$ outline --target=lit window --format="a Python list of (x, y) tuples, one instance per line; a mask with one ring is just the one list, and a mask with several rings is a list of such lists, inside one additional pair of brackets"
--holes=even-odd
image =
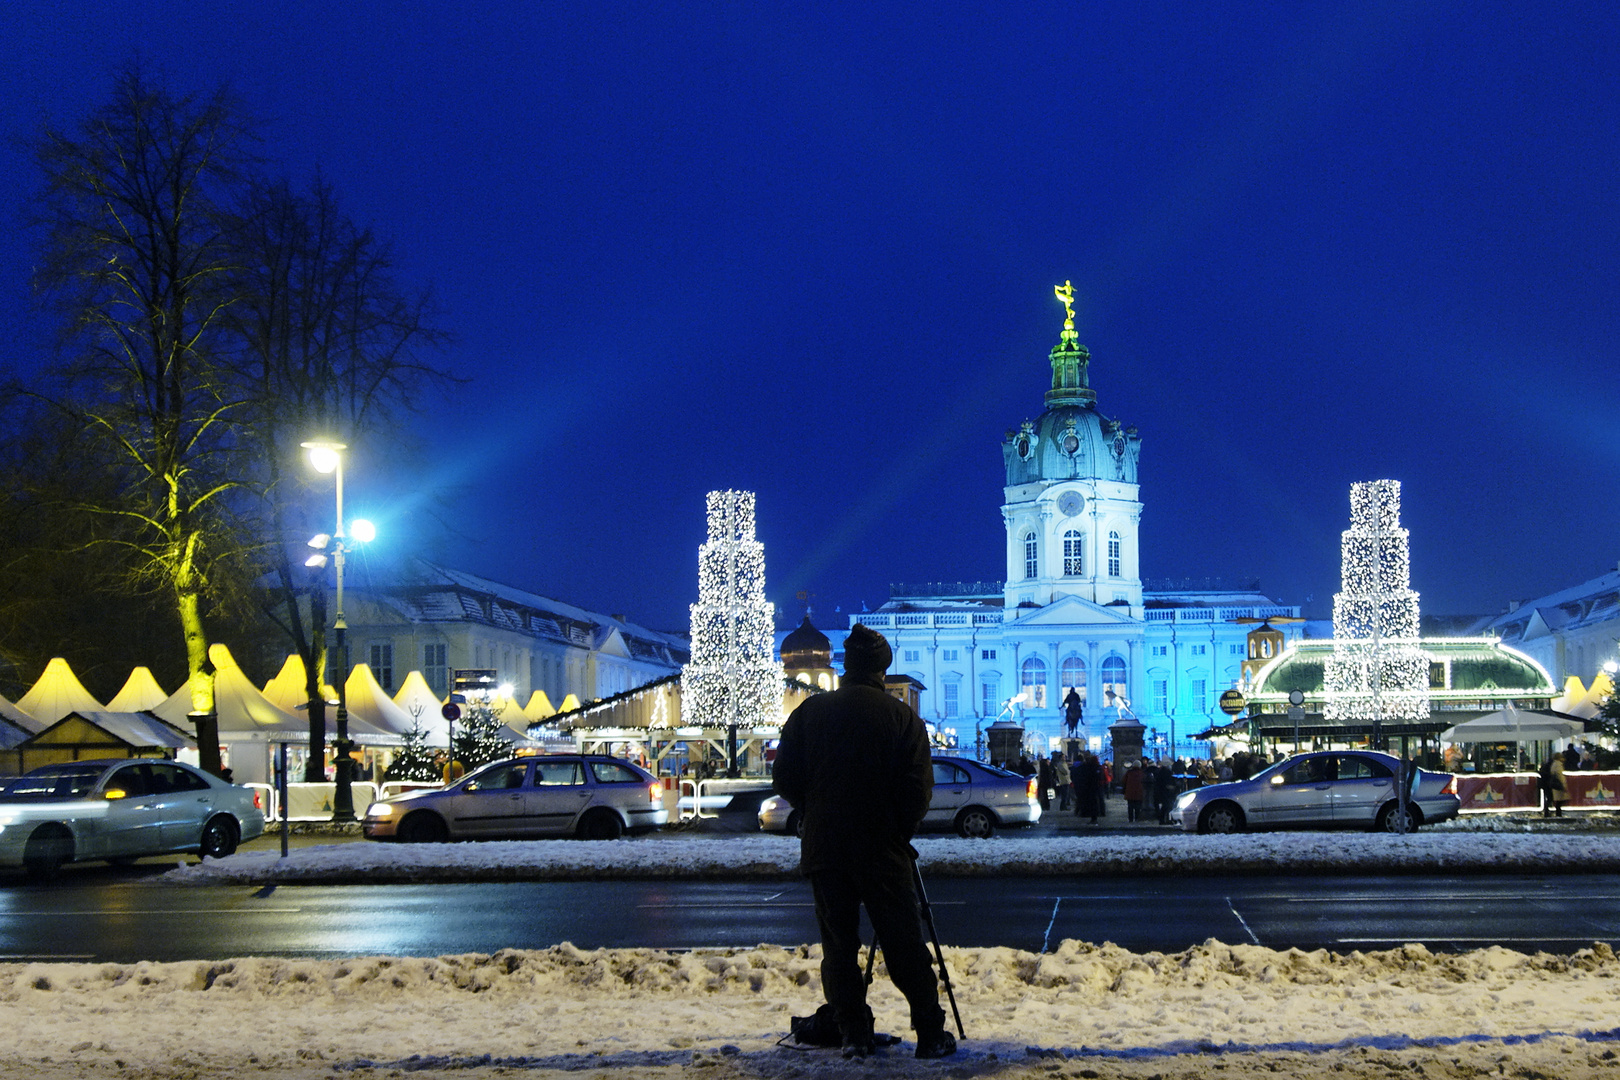
[(1077, 694), (1082, 705), (1086, 703), (1088, 695), (1087, 682), (1087, 669), (1083, 660), (1078, 657), (1072, 656), (1064, 659), (1060, 665), (1060, 702), (1067, 700), (1069, 691), (1073, 689)]
[(1021, 669), (1021, 689), (1028, 695), (1023, 704), (1028, 708), (1047, 708), (1047, 665), (1038, 657), (1030, 657), (1023, 662)]
[(1026, 533), (1023, 539), (1024, 547), (1025, 579), (1037, 578), (1039, 569), (1038, 550), (1038, 542), (1037, 535), (1033, 530)]
[(1125, 661), (1117, 655), (1111, 655), (1102, 662), (1101, 671), (1105, 704), (1107, 700), (1107, 692), (1111, 690), (1115, 693), (1114, 704), (1118, 705), (1123, 701), (1128, 701), (1127, 668)]
[(1076, 530), (1065, 531), (1063, 542), (1064, 575), (1071, 577), (1084, 576), (1083, 536)]
[(1118, 532), (1110, 531), (1108, 542), (1108, 558), (1109, 576), (1114, 577), (1121, 577), (1121, 543)]

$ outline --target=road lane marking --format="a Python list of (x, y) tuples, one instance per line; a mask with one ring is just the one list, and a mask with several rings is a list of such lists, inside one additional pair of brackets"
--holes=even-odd
[(0, 954), (0, 961), (50, 961), (83, 960), (95, 959), (96, 954)]
[(284, 908), (244, 907), (240, 908), (205, 909), (131, 909), (74, 911), (70, 910), (44, 910), (38, 911), (16, 910), (0, 910), (0, 919), (11, 917), (65, 916), (87, 916), (105, 919), (131, 915), (191, 915), (196, 914), (299, 913), (305, 909), (296, 907)]
[(1347, 944), (1406, 943), (1423, 940), (1434, 942), (1479, 943), (1502, 945), (1514, 943), (1561, 942), (1592, 942), (1598, 939), (1591, 935), (1567, 937), (1550, 935), (1525, 937), (1470, 937), (1437, 935), (1433, 936), (1412, 935), (1405, 937), (1370, 937), (1364, 938), (1350, 937), (1334, 938), (1337, 943)]
[(1231, 912), (1242, 928), (1249, 936), (1255, 945), (1260, 945), (1261, 941), (1246, 921), (1238, 911), (1232, 901), (1232, 897), (1225, 897), (1226, 901)]
[(1061, 897), (1055, 899), (1050, 919), (1044, 935), (1041, 951), (1044, 953), (1049, 951), (1051, 937), (1062, 901)]

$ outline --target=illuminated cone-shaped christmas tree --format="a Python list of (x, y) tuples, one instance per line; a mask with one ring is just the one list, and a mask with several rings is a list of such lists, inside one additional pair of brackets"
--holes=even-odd
[(1428, 661), (1420, 646), (1418, 596), (1410, 587), (1409, 533), (1400, 526), (1400, 482), (1384, 480), (1351, 485), (1352, 527), (1342, 534), (1342, 591), (1335, 595), (1333, 652), (1325, 663), (1325, 717), (1330, 720), (1397, 721), (1426, 719), (1429, 715)]
[(699, 601), (691, 606), (691, 658), (682, 673), (682, 722), (707, 727), (753, 728), (763, 724), (780, 724), (784, 685), (783, 666), (773, 658), (774, 608), (765, 598), (763, 547), (755, 538), (755, 496), (752, 492), (720, 491), (707, 494), (708, 539), (699, 550)]

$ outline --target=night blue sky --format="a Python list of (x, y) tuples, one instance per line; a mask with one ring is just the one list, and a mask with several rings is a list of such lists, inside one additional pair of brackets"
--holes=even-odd
[(135, 57), (183, 91), (228, 82), (269, 125), (264, 151), (298, 179), (320, 167), (353, 215), (394, 238), (405, 278), (433, 286), (453, 342), (440, 362), (470, 381), (435, 403), (427, 474), (389, 478), (383, 461), (357, 457), (349, 497), (406, 548), (428, 530), (411, 490), (454, 490), (464, 532), (447, 558), (461, 568), (654, 626), (684, 629), (710, 488), (757, 490), (770, 596), (795, 622), (806, 590), (826, 623), (885, 599), (889, 583), (1002, 578), (1001, 436), (1040, 411), (1062, 314), (1051, 287), (1071, 278), (1100, 411), (1141, 428), (1142, 560), (1145, 577), (1257, 577), (1279, 599), (1329, 612), (1352, 480), (1401, 479), (1415, 585), (1427, 613), (1481, 612), (1596, 575), (1616, 563), (1617, 385), (1612, 357), (1620, 323), (1620, 9), (1611, 3), (956, 4), (197, 3), (13, 3), (0, 10), (1, 317), (8, 365), (27, 370), (46, 331), (27, 286), (35, 238), (16, 225), (36, 178), (21, 145), (45, 115), (69, 123), (106, 100), (115, 70)]

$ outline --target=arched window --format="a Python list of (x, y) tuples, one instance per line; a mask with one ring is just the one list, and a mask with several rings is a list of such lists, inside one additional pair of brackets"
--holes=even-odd
[(1026, 580), (1037, 578), (1039, 570), (1038, 547), (1038, 540), (1036, 532), (1032, 530), (1023, 536), (1025, 576)]
[(1047, 708), (1047, 666), (1041, 658), (1032, 656), (1022, 662), (1021, 669), (1021, 690), (1027, 695), (1023, 703), (1026, 708)]
[(1084, 575), (1083, 536), (1078, 530), (1069, 530), (1064, 533), (1063, 540), (1064, 575), (1070, 577), (1079, 577)]
[(1120, 536), (1117, 531), (1110, 531), (1108, 541), (1108, 567), (1109, 575), (1116, 578), (1121, 576), (1121, 543)]
[(1102, 662), (1101, 669), (1102, 688), (1105, 704), (1108, 700), (1107, 695), (1110, 690), (1115, 696), (1112, 703), (1117, 706), (1123, 703), (1128, 703), (1127, 668), (1125, 660), (1117, 655), (1111, 655)]
[(1060, 665), (1060, 705), (1067, 700), (1071, 688), (1076, 692), (1083, 706), (1087, 700), (1087, 670), (1084, 661), (1075, 655), (1064, 659)]

